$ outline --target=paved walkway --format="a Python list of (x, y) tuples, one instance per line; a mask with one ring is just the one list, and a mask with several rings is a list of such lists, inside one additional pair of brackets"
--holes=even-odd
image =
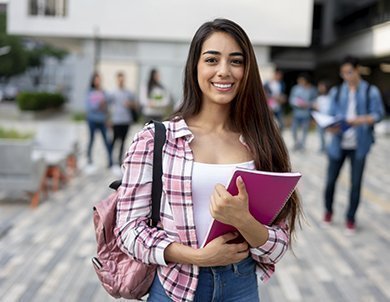
[[(347, 203), (349, 176), (347, 166), (343, 170), (337, 192), (335, 223), (331, 228), (323, 229), (320, 223), (323, 212), (322, 199), (326, 158), (317, 152), (317, 138), (313, 132), (308, 139), (308, 147), (305, 153), (291, 153), (294, 170), (302, 172), (303, 176), (299, 188), (303, 203), (305, 218), (294, 245), (294, 254), (290, 251), (277, 266), (277, 272), (268, 284), (260, 287), (262, 301), (268, 302), (295, 301), (343, 301), (357, 302), (390, 301), (390, 253), (390, 185), (388, 154), (390, 147), (390, 136), (379, 136), (367, 164), (362, 200), (358, 215), (358, 230), (355, 236), (349, 237), (344, 234), (344, 213)], [(98, 135), (94, 152), (98, 167), (95, 174), (85, 174), (85, 158), (80, 159), (81, 173), (57, 193), (53, 193), (35, 210), (29, 209), (27, 201), (0, 201), (0, 300), (7, 302), (19, 301), (44, 302), (49, 301), (92, 302), (118, 301), (109, 297), (101, 287), (94, 273), (90, 259), (95, 253), (95, 241), (92, 223), (92, 206), (109, 192), (107, 185), (115, 176), (106, 167), (102, 139)], [(10, 127), (34, 129), (37, 122), (32, 120), (27, 122), (5, 121), (2, 117), (0, 124)], [(87, 130), (83, 122), (79, 127), (79, 138), (85, 150)], [(291, 133), (285, 132), (286, 143), (291, 147)]]

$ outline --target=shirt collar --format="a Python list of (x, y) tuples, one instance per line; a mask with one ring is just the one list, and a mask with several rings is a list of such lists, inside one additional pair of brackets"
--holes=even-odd
[(187, 140), (189, 144), (192, 140), (193, 140), (194, 136), (192, 132), (190, 130), (184, 119), (180, 117), (177, 117), (173, 119), (172, 127), (173, 133), (173, 135), (175, 139), (179, 138), (183, 138)]

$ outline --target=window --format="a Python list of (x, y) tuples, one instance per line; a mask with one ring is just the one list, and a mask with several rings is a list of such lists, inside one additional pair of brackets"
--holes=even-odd
[(58, 16), (63, 17), (67, 15), (67, 0), (29, 0), (29, 15), (34, 16)]

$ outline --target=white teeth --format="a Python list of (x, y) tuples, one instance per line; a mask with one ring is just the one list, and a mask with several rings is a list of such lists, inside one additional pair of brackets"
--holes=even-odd
[(224, 89), (232, 87), (232, 84), (225, 84), (213, 83), (214, 86), (218, 88), (226, 88)]

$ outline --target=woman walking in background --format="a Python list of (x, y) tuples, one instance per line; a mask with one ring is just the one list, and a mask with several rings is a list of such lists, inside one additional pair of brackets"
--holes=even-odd
[(142, 107), (142, 112), (144, 116), (146, 121), (153, 120), (162, 121), (167, 114), (167, 110), (170, 103), (170, 98), (168, 93), (160, 81), (160, 72), (156, 69), (152, 69), (149, 76), (148, 82), (146, 87), (141, 88), (140, 100)]
[(101, 78), (99, 74), (95, 72), (92, 76), (90, 85), (90, 89), (87, 95), (86, 103), (87, 119), (88, 124), (89, 128), (89, 140), (87, 152), (88, 160), (88, 164), (92, 165), (93, 161), (92, 156), (92, 150), (94, 142), (95, 136), (95, 131), (98, 130), (101, 132), (103, 138), (107, 153), (108, 163), (108, 167), (112, 167), (111, 149), (111, 145), (108, 139), (107, 134), (108, 110), (107, 94), (103, 91), (101, 83)]

